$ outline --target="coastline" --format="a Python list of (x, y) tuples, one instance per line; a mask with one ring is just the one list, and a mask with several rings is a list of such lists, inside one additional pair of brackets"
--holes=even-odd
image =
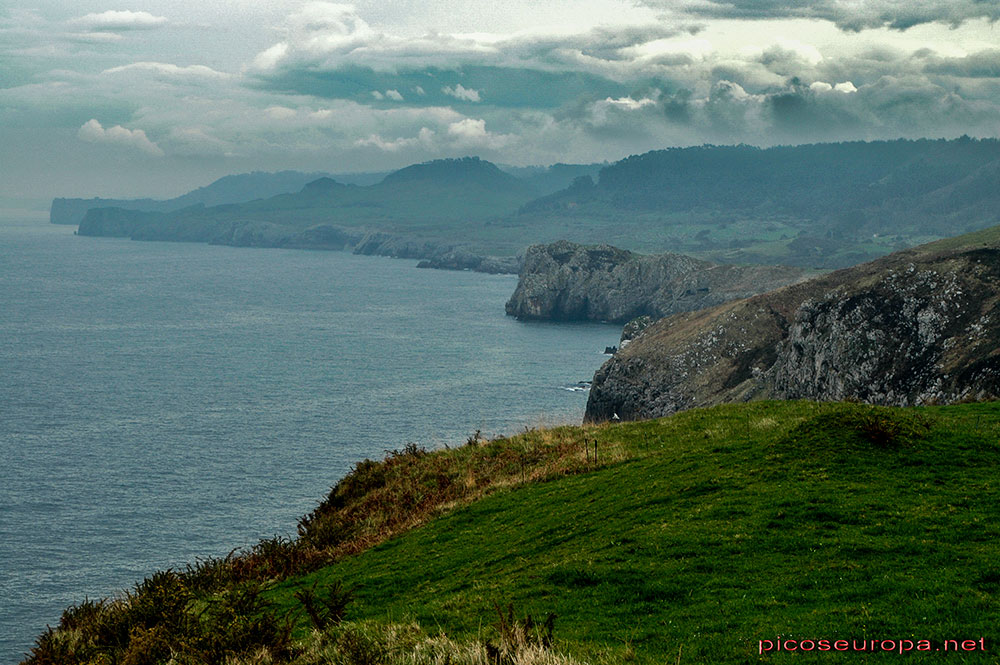
[[(3, 660), (14, 659), (69, 602), (106, 595), (156, 570), (179, 565), (294, 529), (294, 524), (355, 461), (416, 441), (428, 446), (461, 443), (477, 429), (493, 434), (515, 431), (570, 408), (574, 423), (582, 417), (586, 395), (561, 389), (591, 376), (621, 332), (615, 326), (522, 324), (503, 315), (503, 302), (515, 285), (512, 276), (414, 270), (415, 261), (378, 261), (344, 252), (265, 252), (197, 244), (124, 242), (73, 236), (70, 228), (28, 222), (3, 226), (7, 245), (18, 250), (0, 273), (7, 301), (0, 316), (0, 330), (11, 343), (5, 350), (9, 414), (2, 437), (12, 482), (7, 485), (11, 525), (35, 525), (6, 535), (0, 556), (10, 562), (9, 603), (2, 611)], [(367, 374), (375, 361), (391, 363), (393, 370), (373, 384)]]

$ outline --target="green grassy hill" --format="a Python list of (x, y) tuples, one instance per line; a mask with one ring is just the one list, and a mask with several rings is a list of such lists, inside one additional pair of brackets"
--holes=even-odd
[[(68, 609), (60, 628), (43, 635), (31, 663), (231, 662), (236, 663), (514, 663), (495, 647), (518, 636), (543, 655), (516, 662), (669, 663), (829, 662), (832, 652), (759, 654), (761, 640), (865, 640), (909, 640), (933, 651), (910, 656), (925, 662), (996, 663), (1000, 657), (1000, 473), (1000, 402), (906, 409), (812, 402), (764, 402), (690, 411), (656, 421), (544, 430), (427, 454), (415, 447), (358, 465), (302, 523), (296, 542), (269, 541), (242, 555), (202, 563), (183, 573), (161, 573), (140, 585), (124, 599)], [(871, 651), (839, 656), (857, 663), (900, 657)], [(344, 624), (335, 621), (346, 589), (353, 589)], [(553, 645), (547, 647), (543, 619), (555, 613)], [(957, 640), (959, 652), (944, 654), (945, 640)], [(962, 650), (964, 640), (976, 641), (975, 650)], [(525, 616), (536, 617), (525, 632)]]

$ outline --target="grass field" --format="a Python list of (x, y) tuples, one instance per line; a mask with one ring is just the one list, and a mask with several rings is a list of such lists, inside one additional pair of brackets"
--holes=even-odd
[[(591, 441), (623, 461), (580, 475), (499, 493), (336, 565), (280, 584), (272, 593), (279, 606), (293, 611), (292, 590), (301, 585), (338, 580), (357, 589), (352, 616), (395, 621), (409, 619), (459, 637), (476, 635), (497, 619), (494, 603), (540, 617), (556, 613), (559, 645), (583, 659), (670, 663), (680, 651), (684, 663), (740, 663), (756, 659), (760, 640), (807, 638), (932, 640), (984, 638), (991, 654), (952, 654), (948, 662), (996, 662), (1000, 587), (1000, 454), (995, 403), (909, 411), (803, 403), (763, 403), (688, 412), (665, 420), (570, 432)], [(814, 662), (837, 656), (794, 654), (770, 658), (778, 662)]]
[[(338, 553), (334, 564), (268, 575), (255, 611), (291, 621), (291, 638), (280, 651), (231, 662), (364, 663), (564, 662), (673, 664), (883, 662), (901, 658), (953, 663), (1000, 663), (1000, 402), (908, 409), (802, 402), (763, 402), (690, 411), (656, 421), (530, 431), (512, 438), (431, 453), (401, 451), (382, 462), (362, 463), (303, 524), (302, 537), (288, 548), (312, 547)], [(571, 660), (489, 660), (484, 646), (533, 616), (536, 647), (545, 641), (543, 622), (555, 614), (552, 648)], [(317, 631), (302, 598), (351, 588), (345, 623)], [(198, 587), (190, 573), (187, 615), (247, 582)], [(778, 641), (829, 640), (831, 651), (760, 653), (762, 640)], [(441, 655), (426, 645), (445, 637), (459, 645), (480, 645), (480, 660)], [(894, 640), (893, 653), (835, 651), (835, 641)], [(358, 630), (368, 635), (369, 651), (358, 648)], [(438, 660), (414, 656), (420, 648), (439, 654)], [(897, 653), (905, 640), (913, 642), (913, 652)], [(322, 651), (317, 644), (355, 644)], [(976, 641), (974, 651), (961, 648), (964, 640)], [(65, 662), (151, 662), (122, 660)]]

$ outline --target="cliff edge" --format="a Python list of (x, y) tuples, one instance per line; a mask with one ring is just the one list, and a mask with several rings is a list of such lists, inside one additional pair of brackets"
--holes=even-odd
[(1000, 226), (980, 232), (899, 252), (875, 261), (750, 298), (699, 311), (667, 317), (648, 328), (595, 373), (585, 417), (589, 421), (604, 421), (616, 414), (623, 419), (655, 418), (698, 406), (761, 399), (861, 400), (873, 404), (905, 406), (997, 397), (1000, 390)]
[(805, 271), (800, 268), (784, 266), (742, 266), (717, 264), (679, 254), (643, 255), (605, 245), (585, 246), (563, 240), (547, 245), (535, 245), (528, 248), (515, 292), (506, 305), (506, 314), (527, 320), (583, 320), (625, 322), (643, 315), (659, 318), (676, 313), (695, 310), (746, 297), (805, 279)]

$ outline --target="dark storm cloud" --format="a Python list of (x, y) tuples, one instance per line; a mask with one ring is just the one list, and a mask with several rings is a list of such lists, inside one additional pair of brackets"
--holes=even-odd
[(690, 15), (705, 18), (744, 19), (818, 19), (830, 21), (845, 31), (858, 31), (868, 28), (888, 27), (903, 30), (921, 24), (939, 22), (956, 26), (970, 19), (984, 18), (993, 21), (1000, 19), (1000, 3), (993, 0), (865, 0), (859, 3), (854, 0), (704, 0), (677, 2), (673, 0), (641, 0), (643, 4), (653, 7), (683, 11)]
[(930, 55), (924, 70), (930, 73), (960, 77), (979, 78), (1000, 78), (1000, 50), (992, 49), (974, 53), (962, 58), (941, 58)]

